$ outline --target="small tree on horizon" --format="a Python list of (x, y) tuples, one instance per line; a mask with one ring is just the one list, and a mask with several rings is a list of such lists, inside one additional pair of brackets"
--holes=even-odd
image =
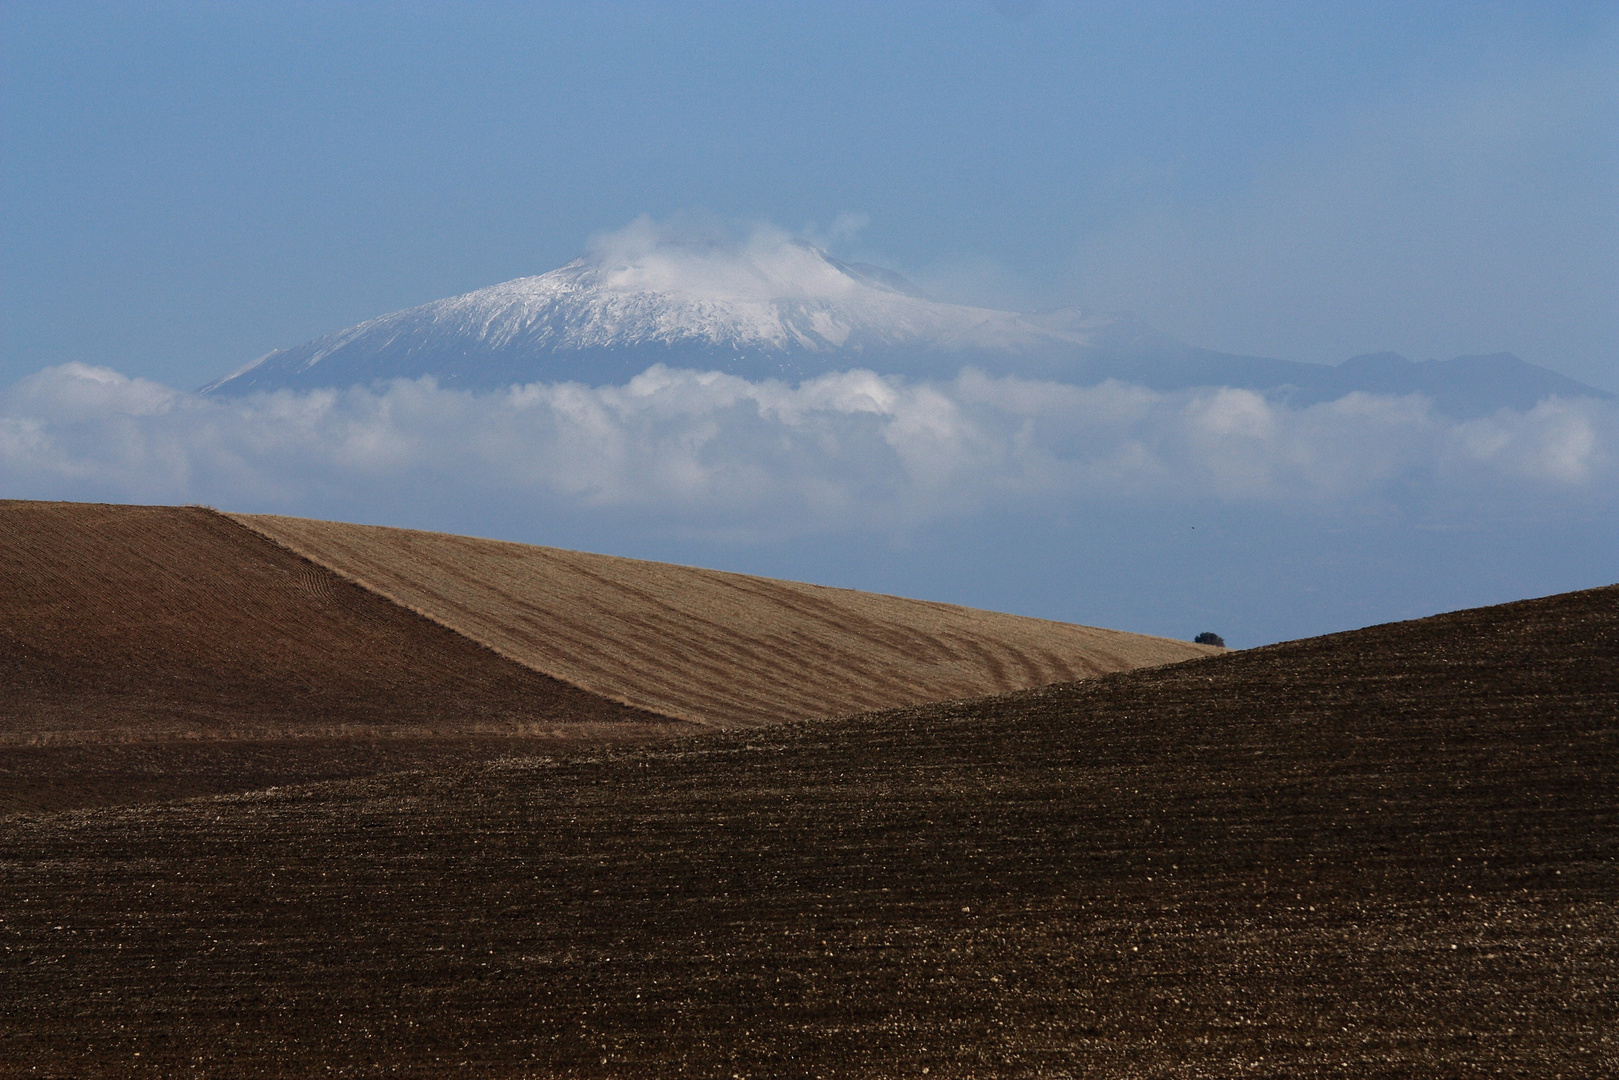
[(1221, 636), (1213, 632), (1205, 631), (1197, 635), (1194, 639), (1194, 643), (1212, 645), (1219, 647), (1225, 647), (1225, 642)]

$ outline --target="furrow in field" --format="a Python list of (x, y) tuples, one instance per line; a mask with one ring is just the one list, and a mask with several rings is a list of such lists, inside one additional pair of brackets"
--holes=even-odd
[(260, 515), (231, 515), (232, 519), (355, 582), (546, 675), (618, 702), (699, 723), (742, 726), (990, 694), (1202, 656), (1218, 650), (1189, 643), (888, 596), (631, 559), (427, 532)]

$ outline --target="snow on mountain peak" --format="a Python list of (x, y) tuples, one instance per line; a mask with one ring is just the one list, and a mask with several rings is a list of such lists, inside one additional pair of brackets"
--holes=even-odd
[(556, 269), (388, 314), (265, 357), (203, 389), (223, 393), (352, 386), (429, 376), (446, 388), (482, 391), (535, 382), (622, 385), (656, 364), (792, 382), (858, 367), (920, 380), (951, 378), (969, 364), (985, 373), (1092, 384), (1111, 378), (1159, 391), (1218, 386), (1260, 390), (1297, 405), (1338, 399), (1348, 393), (1421, 394), (1454, 416), (1481, 416), (1501, 407), (1528, 408), (1548, 395), (1601, 396), (1601, 392), (1507, 355), (1415, 364), (1393, 354), (1358, 358), (1337, 367), (1223, 353), (1187, 345), (1128, 317), (1100, 316), (1070, 309), (1030, 315), (933, 301), (892, 271), (836, 259), (814, 245), (779, 232), (759, 229), (744, 241), (670, 236), (665, 228), (644, 219), (594, 243), (588, 255)]
[(652, 293), (689, 299), (766, 302), (789, 299), (828, 301), (848, 298), (864, 285), (822, 251), (802, 241), (785, 240), (766, 244), (756, 239), (734, 251), (717, 246), (663, 245), (651, 250), (632, 253), (610, 252), (609, 258), (593, 260), (595, 284), (605, 290), (617, 293)]
[(632, 375), (652, 363), (702, 364), (754, 377), (799, 378), (825, 369), (837, 353), (848, 367), (894, 353), (1023, 352), (1086, 344), (1087, 332), (1072, 326), (1043, 325), (1012, 312), (935, 302), (891, 270), (839, 261), (806, 241), (763, 230), (741, 243), (673, 241), (631, 227), (596, 245), (588, 256), (544, 274), (518, 279), (393, 313), (268, 356), (205, 389), (238, 392), (287, 385), (336, 385), (424, 375), (467, 386), (565, 378), (596, 383)]
[(741, 246), (666, 244), (630, 251), (609, 249), (540, 276), (520, 279), (432, 304), (440, 319), (464, 319), (503, 341), (527, 334), (538, 344), (559, 349), (615, 348), (654, 342), (782, 351), (821, 351), (908, 343), (941, 347), (953, 342), (990, 345), (990, 338), (1045, 336), (1050, 332), (1027, 325), (1014, 313), (939, 303), (921, 296), (895, 273), (843, 263), (807, 243), (787, 237), (755, 238)]

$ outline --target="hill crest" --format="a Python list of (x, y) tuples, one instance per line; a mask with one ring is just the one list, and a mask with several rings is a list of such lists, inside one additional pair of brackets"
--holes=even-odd
[(0, 501), (0, 812), (169, 798), (630, 742), (984, 693), (1205, 654), (1206, 647), (914, 601), (494, 541), (281, 518), (232, 517), (203, 508)]
[(263, 515), (232, 515), (233, 519), (302, 555), (537, 671), (625, 704), (691, 722), (728, 727), (860, 712), (930, 700), (973, 697), (1216, 653), (1210, 646), (890, 596), (654, 562), (438, 533)]

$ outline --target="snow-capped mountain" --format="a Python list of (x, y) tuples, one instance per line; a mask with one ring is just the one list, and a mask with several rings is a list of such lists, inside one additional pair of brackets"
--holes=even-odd
[(204, 388), (202, 392), (234, 395), (266, 390), (337, 387), (432, 375), (443, 387), (484, 390), (524, 383), (574, 381), (592, 385), (621, 384), (656, 363), (790, 382), (856, 367), (917, 378), (951, 378), (967, 364), (992, 373), (1092, 384), (1111, 377), (1161, 390), (1213, 385), (1260, 389), (1303, 404), (1357, 391), (1427, 394), (1453, 415), (1479, 415), (1504, 406), (1523, 408), (1550, 394), (1609, 396), (1506, 354), (1416, 364), (1389, 353), (1358, 358), (1337, 367), (1223, 353), (1187, 345), (1127, 317), (1099, 316), (1070, 309), (1033, 315), (939, 302), (923, 295), (901, 276), (878, 267), (841, 261), (800, 240), (757, 238), (744, 246), (660, 244), (578, 260), (556, 270), (387, 314), (289, 349), (277, 350)]
[(751, 378), (800, 379), (829, 371), (876, 364), (909, 374), (952, 374), (966, 356), (1051, 357), (1093, 344), (1106, 320), (1045, 326), (1015, 313), (939, 302), (924, 297), (897, 274), (872, 266), (844, 263), (803, 242), (787, 241), (762, 251), (667, 247), (630, 261), (578, 260), (550, 273), (515, 280), (383, 316), (267, 356), (205, 389), (237, 393), (270, 388), (364, 383), (379, 379), (433, 375), (445, 386), (480, 388), (537, 381), (577, 380), (591, 384), (621, 383), (654, 363), (712, 368)]

